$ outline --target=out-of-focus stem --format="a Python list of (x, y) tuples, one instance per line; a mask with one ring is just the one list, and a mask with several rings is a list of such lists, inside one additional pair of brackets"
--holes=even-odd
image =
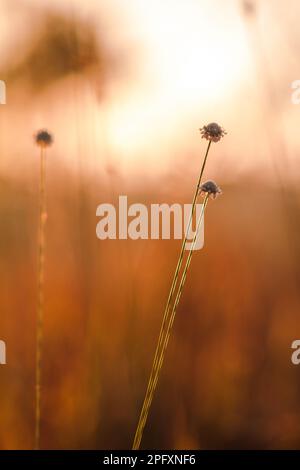
[(39, 200), (39, 221), (38, 244), (38, 256), (37, 279), (37, 301), (36, 334), (36, 364), (35, 387), (35, 445), (34, 447), (37, 451), (40, 447), (40, 432), (41, 410), (41, 383), (42, 361), (43, 324), (44, 310), (44, 271), (45, 249), (45, 228), (47, 215), (46, 212), (46, 160), (45, 149), (41, 145), (40, 158), (40, 177)]

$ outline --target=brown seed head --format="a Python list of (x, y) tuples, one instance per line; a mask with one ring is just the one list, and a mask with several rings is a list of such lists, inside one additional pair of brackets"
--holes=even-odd
[(199, 194), (203, 196), (209, 195), (208, 196), (213, 199), (214, 199), (220, 195), (221, 193), (222, 195), (222, 191), (214, 181), (209, 180), (202, 184), (199, 189)]
[(53, 142), (53, 138), (52, 136), (47, 130), (43, 129), (43, 130), (38, 131), (36, 135), (35, 136), (35, 140), (38, 146), (45, 148), (50, 146)]
[(201, 134), (201, 137), (206, 139), (210, 141), (217, 142), (227, 133), (223, 128), (216, 123), (211, 123), (199, 129)]

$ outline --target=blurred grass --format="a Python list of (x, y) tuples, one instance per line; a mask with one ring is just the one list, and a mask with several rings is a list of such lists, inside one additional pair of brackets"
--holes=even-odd
[[(224, 196), (211, 206), (206, 218), (205, 248), (195, 255), (176, 321), (172, 340), (145, 434), (144, 446), (156, 448), (180, 447), (203, 448), (281, 448), (298, 447), (300, 374), (290, 361), (290, 346), (300, 330), (299, 307), (299, 280), (298, 221), (293, 202), (299, 195), (296, 188), (290, 192), (290, 210), (295, 213), (293, 230), (288, 227), (280, 209), (282, 201), (275, 188), (256, 185), (254, 191), (243, 189), (253, 187), (253, 183), (244, 181), (237, 185), (224, 186)], [(48, 183), (49, 209), (45, 288), (45, 335), (41, 446), (48, 448), (126, 448), (130, 445), (150, 368), (163, 308), (181, 241), (101, 241), (96, 238), (96, 208), (99, 203), (113, 200), (104, 183), (83, 179), (85, 201), (77, 197), (77, 181), (71, 178), (65, 183), (64, 171), (57, 170), (58, 177)], [(31, 448), (33, 435), (34, 359), (36, 280), (37, 194), (34, 183), (24, 186), (2, 179), (0, 183), (0, 257), (1, 336), (7, 343), (8, 365), (1, 369), (0, 384), (2, 392), (0, 438), (0, 448)], [(178, 195), (150, 184), (141, 188), (130, 187), (129, 202), (178, 201)], [(178, 202), (189, 202), (191, 189), (183, 187)]]
[[(55, 133), (57, 154), (51, 155), (48, 185), (48, 225), (45, 290), (45, 330), (41, 448), (130, 448), (145, 389), (163, 311), (180, 247), (180, 241), (101, 241), (96, 238), (96, 206), (102, 202), (116, 203), (118, 194), (128, 194), (129, 202), (190, 202), (193, 172), (186, 162), (196, 165), (195, 151), (183, 157), (176, 139), (168, 144), (164, 157), (181, 155), (172, 162), (172, 174), (154, 181), (143, 176), (138, 181), (119, 176), (118, 169), (122, 164), (122, 155), (112, 155), (104, 121), (98, 121), (95, 101), (105, 102), (107, 85), (129, 70), (138, 48), (118, 43), (116, 29), (84, 21), (79, 17), (37, 8), (17, 2), (11, 8), (21, 8), (39, 23), (38, 31), (22, 31), (23, 45), (19, 48), (10, 43), (8, 63), (1, 63), (2, 78), (10, 81), (9, 104), (1, 116), (0, 241), (0, 338), (7, 342), (7, 365), (0, 368), (0, 449), (32, 448), (34, 432), (34, 389), (38, 190), (35, 174), (36, 157), (28, 143), (31, 130), (42, 119)], [(228, 90), (232, 109), (226, 110), (233, 138), (223, 158), (216, 160), (218, 181), (224, 190), (224, 196), (211, 205), (205, 219), (205, 248), (195, 254), (174, 327), (174, 332), (142, 445), (148, 448), (300, 448), (299, 369), (291, 364), (291, 344), (300, 334), (300, 302), (299, 187), (289, 182), (297, 179), (297, 162), (292, 165), (285, 147), (285, 126), (297, 136), (294, 125), (281, 124), (282, 111), (268, 88), (275, 86), (271, 75), (266, 81), (265, 63), (253, 88), (263, 84), (260, 99), (254, 93), (246, 97), (256, 105), (247, 109), (247, 100), (236, 90)], [(283, 58), (296, 60), (295, 54), (284, 56), (284, 48), (275, 65), (290, 76), (291, 69)], [(154, 144), (148, 138), (143, 162), (157, 152), (160, 158), (159, 140)], [(253, 176), (236, 176), (248, 172), (246, 162), (254, 157)], [(297, 138), (288, 144), (296, 162)], [(281, 103), (287, 104), (286, 83), (283, 79)], [(92, 103), (86, 99), (83, 83), (87, 83)], [(130, 85), (135, 88), (137, 70), (133, 70)], [(107, 42), (110, 37), (118, 53), (113, 53)], [(296, 31), (286, 40), (297, 42)], [(269, 154), (274, 169), (265, 165)], [(259, 52), (251, 44), (254, 60)], [(270, 26), (264, 31), (266, 39), (272, 30)], [(97, 137), (105, 144), (97, 148)], [(206, 112), (216, 111), (213, 103)], [(141, 65), (146, 68), (148, 54)], [(113, 93), (122, 95), (115, 85)], [(108, 176), (101, 172), (106, 164)], [(278, 23), (271, 23), (277, 32)]]

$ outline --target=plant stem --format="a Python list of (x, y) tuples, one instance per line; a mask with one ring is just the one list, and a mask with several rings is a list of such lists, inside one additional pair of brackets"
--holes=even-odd
[(35, 388), (35, 448), (37, 451), (40, 447), (40, 430), (41, 408), (41, 382), (42, 360), (43, 325), (44, 309), (44, 271), (45, 249), (45, 236), (46, 212), (46, 170), (45, 151), (43, 147), (41, 147), (40, 158), (40, 177), (39, 200), (39, 223), (38, 246), (38, 259), (37, 282), (37, 289), (38, 293), (37, 304), (36, 344), (36, 365)]
[(161, 352), (158, 360), (158, 364), (156, 369), (153, 374), (153, 383), (150, 391), (149, 392), (149, 397), (139, 429), (136, 434), (134, 444), (134, 450), (139, 449), (144, 430), (153, 398), (156, 387), (158, 382), (159, 376), (160, 371), (162, 367), (166, 350), (168, 345), (169, 340), (177, 309), (186, 279), (188, 269), (190, 265), (192, 256), (201, 224), (203, 219), (204, 213), (208, 200), (208, 195), (206, 195), (198, 222), (191, 249), (188, 256), (181, 279), (174, 304), (171, 313), (169, 321), (164, 338)]
[(182, 244), (180, 253), (170, 290), (163, 318), (156, 350), (148, 383), (146, 392), (134, 439), (133, 449), (138, 449), (140, 444), (139, 434), (141, 434), (145, 424), (152, 399), (151, 396), (151, 392), (153, 385), (159, 360), (161, 348), (164, 336), (165, 329), (167, 322), (173, 295), (176, 289), (178, 279), (183, 260), (186, 245), (196, 205), (196, 202), (206, 163), (211, 144), (211, 141), (209, 141), (203, 161), (198, 180), (192, 203), (192, 206), (187, 228), (184, 239)]

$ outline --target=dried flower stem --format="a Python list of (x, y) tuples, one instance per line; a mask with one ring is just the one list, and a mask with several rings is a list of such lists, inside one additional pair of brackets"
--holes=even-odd
[(136, 433), (133, 447), (134, 451), (139, 449), (144, 430), (155, 391), (158, 382), (159, 376), (163, 363), (170, 336), (176, 313), (185, 282), (188, 270), (199, 232), (200, 227), (203, 220), (204, 214), (207, 204), (209, 195), (207, 194), (205, 197), (202, 207), (195, 234), (193, 240), (192, 246), (190, 250), (186, 261), (181, 279), (171, 313), (162, 342), (162, 347), (159, 356), (156, 368), (152, 370), (152, 385), (150, 389), (148, 398), (141, 421)]
[(44, 271), (45, 249), (45, 227), (47, 214), (46, 213), (46, 158), (44, 146), (41, 146), (40, 151), (40, 178), (39, 201), (39, 222), (38, 245), (38, 260), (37, 283), (38, 296), (37, 301), (36, 349), (36, 363), (35, 390), (36, 394), (35, 401), (35, 449), (38, 450), (40, 446), (40, 440), (41, 398), (41, 387), (42, 353), (43, 329), (44, 305)]
[(187, 228), (181, 249), (177, 265), (175, 271), (162, 321), (159, 337), (152, 367), (143, 404), (139, 419), (138, 425), (136, 431), (133, 445), (133, 449), (138, 449), (139, 447), (151, 403), (153, 394), (152, 390), (154, 384), (156, 373), (159, 363), (159, 359), (161, 355), (161, 347), (163, 343), (165, 335), (165, 331), (172, 301), (173, 296), (176, 289), (178, 279), (183, 260), (186, 245), (193, 217), (195, 211), (196, 203), (207, 159), (212, 141), (209, 140), (203, 161), (198, 180), (192, 203), (192, 206)]

